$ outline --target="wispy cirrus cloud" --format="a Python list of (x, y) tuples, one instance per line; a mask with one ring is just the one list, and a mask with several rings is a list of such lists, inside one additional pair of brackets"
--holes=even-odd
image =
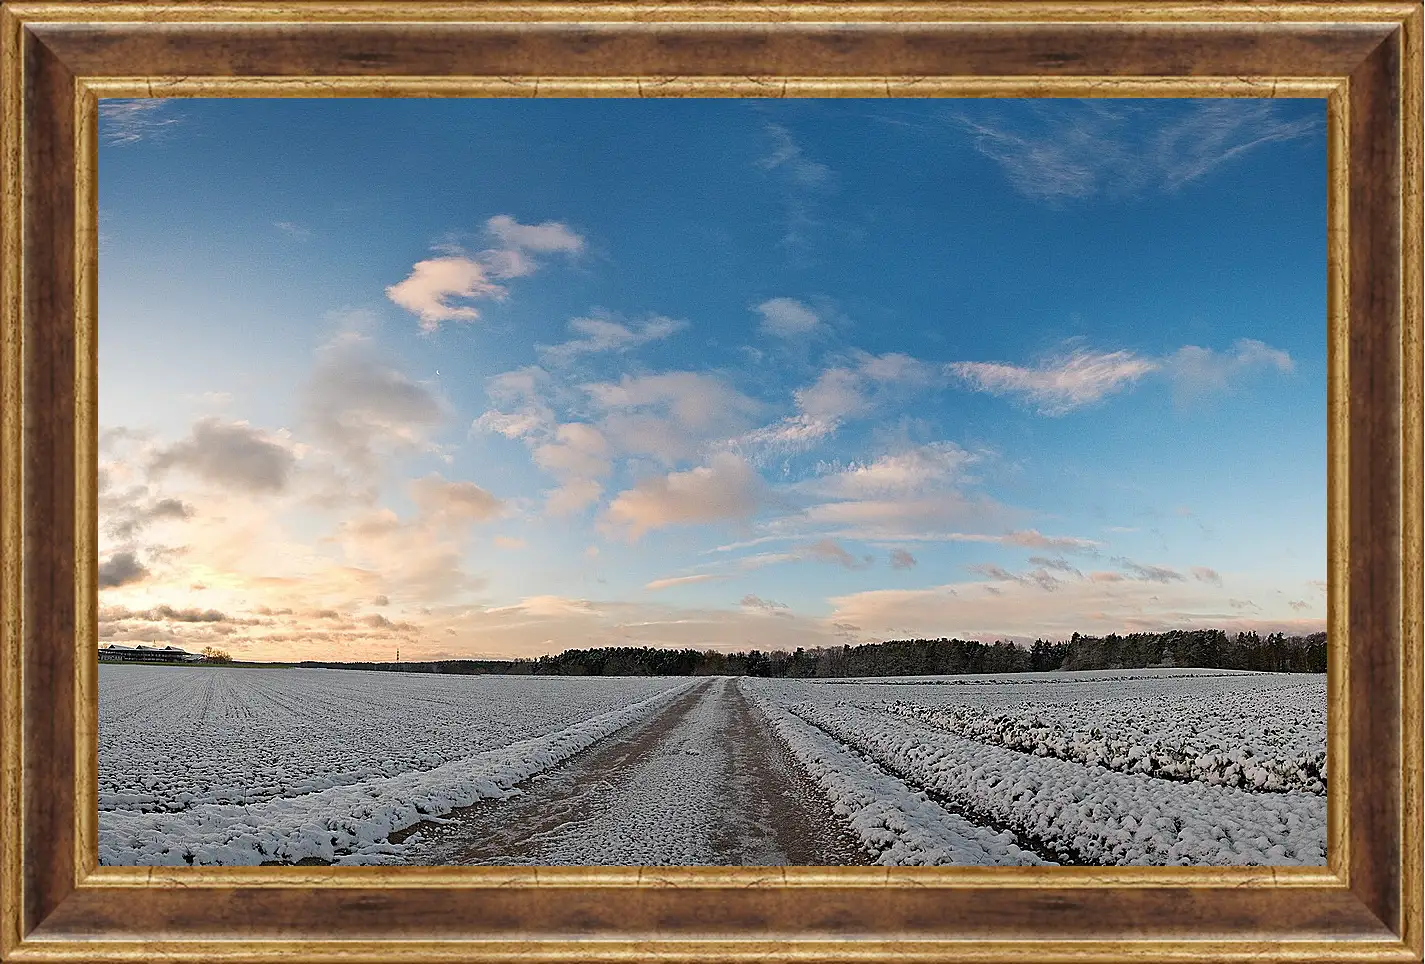
[(756, 460), (789, 453), (805, 451), (831, 436), (847, 421), (870, 413), (884, 402), (909, 389), (926, 387), (934, 382), (936, 367), (904, 353), (874, 354), (860, 350), (850, 352), (822, 371), (812, 383), (792, 391), (796, 413), (730, 440), (729, 446)]
[(1032, 199), (1058, 204), (1103, 195), (1122, 197), (1150, 191), (1173, 192), (1207, 175), (1212, 170), (1264, 145), (1312, 136), (1322, 128), (1318, 118), (1288, 118), (1280, 105), (1267, 100), (1192, 101), (1179, 104), (1112, 104), (1095, 101), (1056, 102), (1051, 106), (1031, 101), (1001, 103), (954, 115), (955, 123), (971, 136), (975, 149), (997, 163), (1015, 191)]
[(290, 221), (275, 221), (272, 226), (295, 241), (305, 242), (311, 239), (312, 231), (303, 225)]
[(656, 579), (645, 584), (644, 589), (648, 591), (656, 591), (686, 585), (690, 585), (708, 582), (724, 581), (729, 577), (719, 574), (703, 573)]
[(785, 125), (767, 122), (763, 128), (770, 142), (770, 151), (757, 160), (757, 166), (780, 180), (783, 191), (785, 225), (781, 242), (794, 258), (805, 260), (813, 244), (815, 234), (821, 224), (818, 212), (818, 199), (835, 191), (835, 176), (829, 167), (809, 156), (795, 136)]
[(109, 145), (126, 145), (162, 137), (174, 127), (181, 124), (183, 119), (174, 106), (174, 101), (170, 99), (102, 99), (98, 106), (100, 140)]
[(947, 366), (949, 372), (969, 386), (994, 395), (1018, 397), (1035, 406), (1041, 415), (1058, 416), (1099, 401), (1132, 385), (1145, 375), (1158, 369), (1158, 363), (1126, 351), (1099, 353), (1078, 349), (1066, 355), (1049, 359), (1031, 367), (995, 362), (956, 362)]
[(580, 355), (610, 352), (617, 353), (625, 352), (647, 343), (664, 339), (689, 327), (688, 322), (660, 316), (655, 316), (635, 322), (625, 323), (609, 317), (594, 316), (572, 319), (568, 326), (570, 330), (580, 336), (552, 346), (538, 345), (536, 349), (545, 361), (554, 365), (568, 364)]
[(1288, 375), (1296, 370), (1290, 353), (1253, 339), (1239, 339), (1224, 353), (1189, 344), (1162, 358), (1145, 357), (1126, 350), (1099, 352), (1078, 348), (1056, 354), (1028, 366), (1004, 362), (954, 362), (946, 365), (946, 372), (968, 388), (999, 396), (1016, 398), (1033, 407), (1041, 416), (1058, 417), (1094, 404), (1136, 386), (1145, 376), (1167, 376), (1178, 403), (1232, 390), (1246, 376), (1265, 369)]

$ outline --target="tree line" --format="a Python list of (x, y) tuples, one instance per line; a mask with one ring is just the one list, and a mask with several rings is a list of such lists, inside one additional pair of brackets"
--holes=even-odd
[(757, 650), (729, 653), (691, 649), (673, 650), (644, 647), (613, 647), (568, 651), (538, 658), (505, 660), (465, 659), (394, 663), (303, 661), (301, 666), (429, 673), (585, 676), (683, 676), (720, 675), (786, 678), (819, 678), (959, 674), (992, 674), (1060, 670), (1133, 669), (1151, 667), (1192, 667), (1324, 674), (1327, 664), (1326, 633), (1298, 636), (1247, 632), (1231, 635), (1221, 630), (1180, 630), (1160, 633), (1096, 636), (1074, 635), (1067, 641), (1037, 640), (1030, 646), (1003, 640), (989, 643), (951, 638), (897, 640), (868, 644), (765, 652)]

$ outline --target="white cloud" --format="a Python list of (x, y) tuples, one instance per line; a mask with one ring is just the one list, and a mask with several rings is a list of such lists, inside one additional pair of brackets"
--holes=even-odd
[(585, 240), (565, 224), (555, 221), (547, 221), (537, 225), (524, 225), (507, 215), (497, 215), (487, 221), (487, 230), (510, 248), (546, 253), (559, 252), (574, 254), (581, 252), (585, 246)]
[(934, 376), (935, 368), (927, 363), (903, 353), (887, 353), (879, 356), (857, 350), (852, 353), (858, 372), (873, 382), (918, 386), (928, 383)]
[(444, 423), (448, 413), (446, 403), (428, 387), (385, 363), (376, 351), (371, 337), (347, 330), (321, 348), (305, 392), (305, 410), (315, 436), (353, 465), (367, 472), (375, 469), (381, 451), (402, 450), (433, 450), (429, 438)]
[(927, 530), (968, 522), (980, 523), (1004, 515), (1004, 508), (991, 500), (981, 497), (970, 497), (958, 491), (947, 491), (906, 498), (867, 499), (824, 503), (808, 507), (800, 518), (812, 526), (849, 526), (857, 538), (882, 539), (898, 539), (905, 531)]
[(988, 582), (962, 582), (915, 590), (875, 590), (832, 598), (830, 621), (857, 625), (861, 639), (876, 639), (954, 636), (961, 638), (1032, 640), (1037, 637), (1064, 639), (1073, 633), (1100, 634), (1190, 628), (1220, 628), (1230, 632), (1252, 628), (1305, 634), (1325, 628), (1321, 620), (1302, 619), (1284, 608), (1281, 614), (1262, 613), (1246, 620), (1218, 588), (1194, 582), (1165, 584), (1121, 579), (1104, 581), (1096, 578), (1055, 580), (1052, 589), (1033, 572), (1019, 576), (999, 570)]
[(444, 256), (417, 262), (406, 279), (385, 289), (389, 299), (418, 317), (423, 331), (435, 331), (446, 321), (474, 322), (480, 318), (478, 310), (468, 304), (456, 304), (453, 300), (504, 299), (509, 291), (497, 281), (531, 275), (541, 264), (529, 252), (577, 254), (583, 249), (584, 241), (578, 234), (559, 222), (548, 222), (538, 225), (523, 225), (507, 215), (497, 215), (486, 222), (486, 232), (504, 245), (471, 254), (454, 242), (444, 242), (435, 246)]
[(557, 427), (551, 441), (535, 446), (532, 452), (533, 461), (542, 469), (561, 480), (561, 486), (547, 493), (546, 510), (555, 517), (574, 514), (596, 501), (602, 495), (603, 487), (599, 480), (611, 470), (610, 447), (603, 433), (594, 426), (583, 423), (567, 423)]
[(472, 527), (504, 516), (507, 504), (475, 483), (466, 480), (450, 481), (434, 473), (408, 482), (408, 491), (417, 511), (413, 518), (403, 519), (388, 507), (370, 506), (339, 523), (335, 540), (349, 562), (347, 572), (355, 568), (377, 579), (382, 593), (428, 604), (455, 599), (484, 587), (485, 578), (464, 571), (462, 557)]
[(603, 486), (600, 482), (590, 479), (572, 479), (546, 494), (546, 512), (553, 517), (562, 517), (576, 514), (599, 500), (603, 493)]
[(762, 457), (769, 455), (805, 451), (834, 434), (846, 420), (865, 415), (907, 388), (922, 387), (932, 379), (934, 368), (910, 356), (894, 352), (878, 356), (862, 351), (852, 351), (844, 363), (825, 369), (812, 384), (794, 391), (793, 396), (798, 412), (731, 440), (730, 447)]
[(722, 575), (705, 573), (663, 578), (650, 581), (643, 587), (647, 591), (656, 591), (679, 586), (710, 582), (724, 581), (729, 577)]
[(618, 383), (591, 383), (581, 386), (593, 402), (604, 410), (619, 410), (649, 408), (665, 408), (672, 417), (683, 426), (700, 431), (719, 428), (729, 413), (752, 413), (760, 407), (756, 402), (733, 389), (718, 377), (696, 372), (672, 372), (660, 374), (634, 376), (624, 375)]
[(569, 328), (584, 337), (549, 346), (536, 346), (542, 357), (556, 365), (569, 364), (577, 355), (607, 352), (623, 352), (647, 343), (663, 339), (688, 327), (688, 322), (656, 316), (629, 325), (602, 317), (575, 318), (569, 324)]
[(843, 368), (832, 368), (823, 372), (811, 386), (796, 391), (793, 395), (802, 414), (815, 421), (828, 424), (835, 424), (864, 410), (865, 400), (860, 390), (860, 380), (856, 372)]
[(533, 459), (539, 467), (557, 477), (565, 479), (579, 479), (598, 478), (606, 474), (610, 468), (608, 441), (599, 429), (586, 423), (565, 423), (557, 427), (552, 440), (533, 448)]
[(743, 431), (762, 405), (737, 391), (717, 376), (692, 372), (674, 372), (650, 375), (623, 376), (619, 382), (586, 383), (580, 387), (596, 408), (605, 413), (597, 424), (620, 453), (651, 455), (667, 465), (699, 457), (710, 443), (727, 439)]
[(1046, 536), (1034, 529), (1010, 532), (998, 539), (1003, 544), (1038, 549), (1045, 549), (1073, 553), (1096, 553), (1101, 544), (1093, 540), (1073, 537), (1056, 537)]
[(476, 321), (480, 316), (476, 309), (467, 305), (453, 305), (450, 299), (503, 298), (508, 290), (489, 279), (487, 266), (471, 258), (460, 256), (449, 256), (417, 262), (406, 279), (385, 289), (390, 300), (419, 317), (422, 330), (435, 332), (443, 321)]
[(554, 430), (555, 414), (544, 398), (549, 381), (549, 374), (537, 365), (503, 373), (487, 378), (485, 384), (486, 395), (494, 406), (473, 421), (472, 430), (489, 431), (514, 439), (542, 436)]
[(1184, 346), (1163, 359), (1144, 358), (1128, 351), (1094, 352), (1078, 349), (1030, 367), (997, 362), (959, 362), (947, 364), (946, 371), (971, 388), (996, 395), (1019, 397), (1047, 416), (1061, 416), (1130, 387), (1150, 373), (1163, 373), (1170, 379), (1179, 402), (1211, 393), (1229, 391), (1242, 377), (1256, 370), (1268, 369), (1287, 374), (1294, 370), (1294, 363), (1288, 352), (1251, 339), (1238, 339), (1228, 353), (1195, 346)]
[(411, 497), (423, 516), (447, 524), (455, 524), (487, 521), (502, 515), (506, 507), (504, 501), (470, 481), (447, 481), (438, 474), (433, 473), (425, 477), (412, 481), (409, 486)]
[(821, 323), (817, 314), (802, 302), (786, 297), (768, 299), (753, 308), (762, 318), (760, 327), (763, 332), (777, 337), (790, 338), (807, 335), (817, 330)]
[(836, 498), (863, 498), (882, 495), (914, 493), (967, 481), (964, 469), (978, 461), (978, 457), (952, 442), (935, 442), (883, 456), (868, 462), (854, 463), (830, 476), (815, 480), (807, 485), (812, 491)]
[(1273, 370), (1282, 374), (1291, 374), (1296, 367), (1289, 353), (1252, 339), (1238, 339), (1228, 352), (1219, 352), (1197, 346), (1184, 346), (1166, 359), (1163, 366), (1173, 382), (1175, 395), (1180, 403), (1209, 394), (1229, 391), (1235, 382), (1257, 370)]
[(1017, 396), (1036, 406), (1041, 415), (1058, 416), (1098, 401), (1133, 384), (1145, 374), (1157, 370), (1159, 364), (1126, 351), (1099, 353), (1077, 350), (1066, 356), (1049, 360), (1034, 367), (1023, 367), (1004, 363), (970, 362), (950, 363), (947, 370), (974, 388), (996, 395)]
[(635, 542), (648, 531), (674, 526), (727, 521), (748, 521), (758, 509), (763, 489), (762, 481), (745, 460), (728, 453), (714, 454), (708, 465), (645, 480), (614, 498), (605, 513), (605, 528)]

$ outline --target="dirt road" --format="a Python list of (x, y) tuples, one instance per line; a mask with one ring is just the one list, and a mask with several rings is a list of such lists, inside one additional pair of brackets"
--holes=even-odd
[(480, 804), (453, 814), (450, 823), (420, 825), (410, 839), (415, 864), (564, 865), (840, 865), (866, 863), (867, 856), (732, 680), (718, 678), (698, 686), (645, 723), (617, 733), (524, 785), (522, 797)]

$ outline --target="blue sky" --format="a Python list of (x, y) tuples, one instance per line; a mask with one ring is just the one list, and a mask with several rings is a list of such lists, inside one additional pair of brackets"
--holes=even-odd
[(168, 639), (260, 658), (542, 654), (590, 644), (784, 648), (924, 635), (1022, 639), (1191, 626), (1319, 631), (1325, 615), (1325, 165), (1323, 101), (201, 100), (103, 102), (100, 155), (101, 634), (109, 640)]

